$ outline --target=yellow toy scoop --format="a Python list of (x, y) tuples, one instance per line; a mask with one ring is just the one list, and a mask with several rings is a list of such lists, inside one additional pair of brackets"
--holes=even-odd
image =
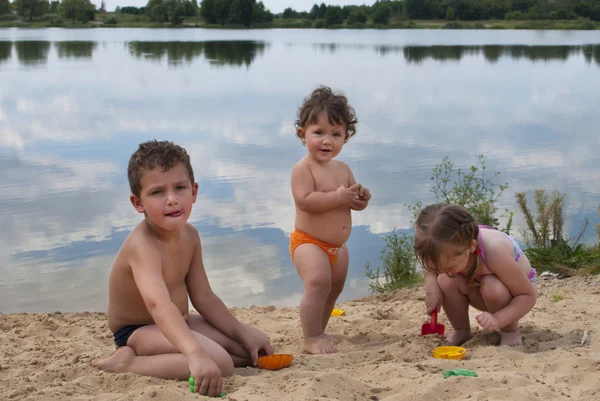
[(437, 358), (444, 359), (459, 360), (463, 359), (466, 353), (466, 349), (462, 347), (452, 346), (441, 346), (436, 348), (432, 351), (432, 355)]
[(331, 316), (340, 316), (344, 315), (345, 311), (342, 309), (333, 309), (331, 313)]

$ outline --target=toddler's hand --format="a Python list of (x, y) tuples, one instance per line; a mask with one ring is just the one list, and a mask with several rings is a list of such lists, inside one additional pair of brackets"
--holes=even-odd
[(489, 331), (497, 331), (501, 329), (499, 321), (494, 315), (488, 312), (483, 312), (475, 317), (477, 321), (484, 330)]
[(192, 377), (194, 377), (194, 392), (211, 397), (218, 397), (222, 390), (222, 381), (221, 372), (216, 363), (212, 360), (208, 354), (202, 353), (204, 354), (196, 355), (189, 357), (189, 367)]
[(371, 199), (371, 194), (368, 188), (365, 187), (359, 184), (359, 199), (364, 201), (367, 202)]
[(347, 188), (342, 185), (336, 191), (340, 201), (340, 204), (346, 206), (350, 207), (353, 201), (359, 199), (359, 192), (360, 184), (355, 184), (348, 188)]

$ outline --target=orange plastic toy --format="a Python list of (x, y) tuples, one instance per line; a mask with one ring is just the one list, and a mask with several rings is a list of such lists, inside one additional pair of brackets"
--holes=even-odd
[(273, 370), (277, 370), (288, 367), (290, 366), (293, 358), (291, 354), (272, 354), (274, 355), (269, 355), (257, 358), (258, 367), (262, 369)]

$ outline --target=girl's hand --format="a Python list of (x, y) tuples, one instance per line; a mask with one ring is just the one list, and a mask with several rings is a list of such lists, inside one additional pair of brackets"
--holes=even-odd
[(497, 331), (501, 329), (499, 320), (492, 314), (488, 312), (483, 312), (476, 316), (477, 321), (484, 330), (489, 331)]
[(438, 310), (441, 308), (443, 300), (443, 296), (439, 287), (434, 287), (436, 288), (426, 289), (425, 296), (425, 302), (428, 316), (432, 314), (434, 310)]

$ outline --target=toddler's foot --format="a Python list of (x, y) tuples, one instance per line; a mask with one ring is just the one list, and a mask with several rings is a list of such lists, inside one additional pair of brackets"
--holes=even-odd
[(517, 331), (508, 332), (500, 331), (501, 341), (500, 345), (513, 346), (521, 345), (522, 343), (522, 335)]
[(308, 352), (312, 354), (325, 354), (336, 353), (337, 350), (331, 337), (323, 333), (316, 336), (310, 337), (304, 339), (304, 349)]
[(445, 342), (449, 345), (457, 346), (462, 344), (470, 339), (471, 335), (470, 330), (456, 330), (446, 338)]
[(322, 334), (328, 339), (334, 344), (340, 343), (339, 342), (339, 340), (332, 336), (328, 334), (324, 333)]
[(128, 371), (128, 368), (136, 355), (135, 351), (130, 346), (124, 346), (119, 348), (110, 356), (106, 358), (100, 359), (95, 360), (91, 362), (92, 366), (98, 369), (113, 373), (124, 373)]

